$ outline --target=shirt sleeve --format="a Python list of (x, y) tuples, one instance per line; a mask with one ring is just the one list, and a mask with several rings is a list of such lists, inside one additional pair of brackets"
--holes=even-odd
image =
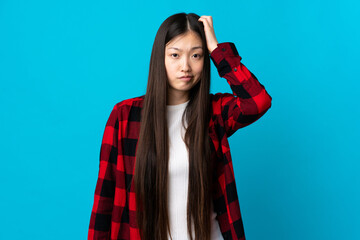
[(110, 239), (110, 235), (111, 219), (113, 207), (115, 191), (115, 179), (116, 163), (118, 151), (118, 142), (119, 122), (116, 105), (110, 115), (106, 124), (103, 136), (100, 152), (100, 160), (98, 176), (95, 192), (94, 202), (91, 215), (88, 233), (88, 240)]
[(213, 107), (222, 118), (224, 123), (225, 129), (227, 136), (231, 136), (237, 129), (244, 127), (254, 122), (266, 113), (266, 112), (271, 106), (272, 97), (267, 92), (262, 84), (258, 80), (253, 73), (248, 70), (241, 62), (241, 59), (234, 44), (230, 42), (223, 43), (219, 43), (216, 48), (212, 51), (210, 57), (217, 68), (219, 75), (226, 79), (234, 94), (226, 93), (215, 93)]

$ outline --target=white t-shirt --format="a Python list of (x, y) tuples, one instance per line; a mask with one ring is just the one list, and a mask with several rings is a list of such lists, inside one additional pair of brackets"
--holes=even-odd
[[(182, 125), (182, 116), (189, 101), (176, 105), (167, 105), (167, 114), (169, 138), (169, 179), (168, 177), (169, 185), (168, 197), (169, 209), (169, 218), (172, 240), (188, 240), (187, 221), (186, 215), (187, 207), (188, 186), (189, 164), (188, 151), (184, 141), (185, 129)], [(213, 204), (211, 204), (212, 208), (211, 219), (212, 225), (211, 236), (211, 240), (223, 240), (219, 225), (216, 219), (216, 214), (213, 209)], [(193, 237), (194, 239), (194, 226), (193, 229)], [(169, 235), (168, 239), (170, 239)]]

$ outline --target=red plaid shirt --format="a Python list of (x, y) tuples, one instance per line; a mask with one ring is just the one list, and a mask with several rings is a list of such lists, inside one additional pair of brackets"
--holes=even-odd
[[(237, 129), (244, 127), (256, 121), (271, 107), (271, 97), (257, 79), (240, 61), (241, 59), (233, 43), (219, 43), (217, 48), (213, 50), (210, 56), (218, 70), (220, 76), (226, 79), (234, 94), (224, 93), (211, 94), (212, 108), (212, 115), (209, 126), (209, 132), (212, 144), (212, 156), (216, 162), (216, 181), (213, 198), (214, 210), (217, 214), (217, 219), (224, 239), (245, 239), (234, 174), (228, 139)], [(100, 152), (100, 164), (88, 234), (88, 239), (140, 239), (136, 221), (136, 208), (134, 188), (132, 180), (134, 172), (136, 148), (140, 129), (140, 114), (143, 102), (144, 96), (123, 100), (115, 105), (106, 124)]]

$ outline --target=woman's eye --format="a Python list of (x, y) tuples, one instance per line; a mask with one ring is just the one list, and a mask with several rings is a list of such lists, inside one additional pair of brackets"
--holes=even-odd
[(172, 57), (178, 57), (178, 54), (176, 53), (171, 54)]
[(200, 58), (200, 54), (194, 54), (193, 56), (196, 58)]

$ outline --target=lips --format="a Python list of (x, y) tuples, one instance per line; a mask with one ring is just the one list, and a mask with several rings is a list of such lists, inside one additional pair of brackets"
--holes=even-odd
[(184, 77), (180, 77), (180, 80), (188, 82), (189, 81), (192, 79), (192, 76), (182, 76)]
[(180, 79), (190, 79), (194, 76), (190, 75), (187, 75), (180, 77)]

